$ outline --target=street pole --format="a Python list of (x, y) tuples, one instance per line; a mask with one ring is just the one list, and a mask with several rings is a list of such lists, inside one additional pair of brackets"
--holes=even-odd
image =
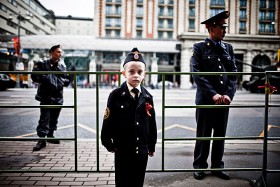
[[(19, 47), (17, 59), (18, 67), (20, 63), (20, 61), (21, 48), (20, 45), (21, 45), (20, 42), (20, 20), (21, 22), (20, 11), (18, 14), (18, 18), (17, 16), (18, 20), (18, 47)], [(20, 88), (20, 76), (18, 73), (16, 76), (16, 88)]]
[[(18, 53), (16, 65), (16, 70), (14, 71), (22, 70), (23, 65), (21, 61), (21, 47), (20, 36), (21, 38), (20, 34), (21, 20), (28, 20), (32, 17), (34, 16), (29, 12), (26, 12), (26, 14), (22, 15), (21, 12), (18, 12), (17, 15), (18, 23), (17, 25), (18, 29), (17, 40), (18, 46), (17, 44), (17, 49), (15, 49)], [(16, 88), (19, 88), (20, 86), (20, 74), (16, 74)], [(9, 19), (12, 20), (14, 16), (15, 15), (11, 14), (10, 15)]]

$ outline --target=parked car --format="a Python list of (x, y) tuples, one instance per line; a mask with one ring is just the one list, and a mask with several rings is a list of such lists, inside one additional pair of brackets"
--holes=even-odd
[[(244, 81), (241, 86), (252, 93), (264, 93), (265, 91), (265, 89), (263, 88), (259, 88), (259, 86), (264, 86), (266, 81), (264, 76), (262, 75), (252, 75), (249, 81)], [(271, 86), (273, 86), (278, 90), (274, 92), (280, 94), (280, 77), (279, 73), (277, 74), (273, 74), (269, 76), (269, 81)], [(273, 66), (257, 67), (260, 72), (269, 71), (277, 71), (277, 66), (275, 65), (271, 65)]]
[[(167, 81), (166, 79), (165, 84), (165, 88), (169, 89), (173, 87), (174, 85), (171, 81)], [(157, 88), (162, 88), (162, 86), (163, 82), (161, 81), (157, 84)]]
[(14, 88), (16, 85), (16, 81), (15, 81), (8, 75), (4, 74), (0, 74), (0, 90), (6, 90), (8, 88)]

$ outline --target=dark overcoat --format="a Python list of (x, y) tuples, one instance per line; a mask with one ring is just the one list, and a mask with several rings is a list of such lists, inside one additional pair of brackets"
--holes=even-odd
[[(33, 73), (35, 74), (31, 74), (31, 77), (34, 82), (39, 83), (37, 93), (35, 97), (35, 99), (39, 101), (44, 103), (63, 104), (63, 87), (67, 87), (70, 83), (71, 79), (69, 75), (65, 74), (39, 74)], [(35, 63), (32, 71), (66, 71), (66, 67), (60, 63), (59, 62), (56, 64), (52, 64), (52, 63), (51, 59), (46, 59), (48, 60), (39, 61)]]
[[(193, 54), (191, 59), (192, 71), (195, 72), (236, 72), (237, 70), (232, 45), (223, 42), (215, 44), (212, 40), (206, 39), (205, 41), (194, 44), (193, 49)], [(195, 103), (198, 105), (214, 105), (213, 96), (217, 94), (226, 95), (233, 99), (236, 89), (236, 75), (217, 74), (219, 75), (193, 75), (194, 81), (197, 87)], [(196, 108), (196, 118), (197, 126), (196, 137), (211, 137), (213, 133), (213, 137), (225, 137), (226, 132), (229, 110), (228, 108)], [(196, 143), (194, 153), (194, 160), (193, 164), (194, 168), (207, 168), (208, 166), (207, 160), (208, 158), (210, 147), (210, 140), (197, 140)], [(224, 166), (222, 159), (224, 151), (224, 140), (215, 140), (212, 142), (211, 163), (211, 168), (223, 168)]]
[[(232, 45), (223, 42), (219, 45), (215, 46), (215, 45), (208, 37), (205, 41), (194, 44), (193, 49), (193, 54), (191, 59), (192, 71), (195, 72), (236, 72), (237, 70)], [(195, 82), (197, 86), (196, 99), (196, 104), (204, 105), (207, 104), (214, 104), (212, 97), (217, 94), (228, 95), (232, 100), (236, 90), (236, 76), (222, 75), (194, 75), (193, 77)]]
[(116, 186), (124, 187), (129, 186), (141, 187), (143, 185), (147, 163), (148, 155), (149, 152), (155, 152), (155, 146), (157, 138), (157, 131), (153, 98), (151, 94), (141, 85), (141, 93), (137, 102), (131, 95), (125, 82), (118, 88), (112, 91), (109, 96), (103, 122), (101, 133), (101, 141), (108, 151), (115, 152), (115, 178)]

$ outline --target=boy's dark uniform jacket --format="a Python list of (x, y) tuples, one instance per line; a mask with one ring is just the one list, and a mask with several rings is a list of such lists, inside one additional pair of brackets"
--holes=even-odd
[[(65, 74), (31, 74), (31, 77), (33, 81), (39, 83), (39, 85), (35, 99), (39, 101), (44, 103), (57, 104), (63, 104), (63, 87), (65, 86), (67, 87), (70, 83), (70, 76)], [(35, 63), (32, 71), (66, 71), (66, 70), (65, 66), (64, 66), (58, 62), (57, 65), (52, 65), (51, 61), (52, 60), (48, 59), (43, 61), (39, 61)]]
[[(193, 55), (191, 60), (192, 64), (192, 72), (236, 72), (237, 70), (235, 63), (235, 59), (232, 46), (230, 44), (222, 42), (221, 45), (215, 45), (212, 40), (207, 38), (204, 42), (194, 44), (193, 49)], [(193, 77), (197, 85), (196, 100), (196, 104), (214, 104), (212, 97), (216, 94), (224, 95), (228, 95), (232, 101), (236, 88), (236, 76), (224, 75), (194, 75)]]
[[(154, 107), (152, 95), (143, 87), (141, 86), (142, 93), (140, 94), (138, 103), (136, 103), (129, 92), (129, 91), (125, 81), (121, 86), (110, 93), (108, 100), (107, 107), (104, 117), (102, 130), (101, 135), (102, 144), (105, 146), (108, 151), (124, 151), (129, 154), (146, 154), (149, 152), (155, 152), (155, 147), (157, 136), (157, 132)], [(153, 106), (149, 111), (151, 116), (148, 115), (146, 109), (146, 102)]]

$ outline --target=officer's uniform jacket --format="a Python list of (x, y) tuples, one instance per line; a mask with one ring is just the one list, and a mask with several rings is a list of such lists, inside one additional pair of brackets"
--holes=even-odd
[[(126, 82), (124, 82), (120, 87), (116, 89), (111, 92), (108, 99), (107, 106), (104, 116), (103, 124), (101, 134), (101, 139), (102, 143), (108, 151), (124, 151), (129, 154), (146, 154), (149, 152), (154, 152), (157, 136), (157, 130), (156, 126), (155, 113), (152, 95), (143, 87), (141, 85), (141, 90), (142, 92), (139, 97), (138, 103), (137, 104), (129, 92)], [(146, 107), (147, 103), (153, 107), (148, 110)]]
[[(235, 59), (232, 46), (230, 44), (222, 42), (216, 46), (213, 41), (207, 38), (204, 42), (200, 42), (193, 45), (193, 55), (191, 59), (192, 71), (195, 72), (236, 72), (237, 70), (235, 63)], [(217, 94), (228, 95), (232, 100), (236, 89), (236, 76), (230, 75), (193, 75), (194, 80), (197, 86), (196, 99), (196, 104), (214, 104), (212, 97)]]
[[(37, 100), (44, 103), (55, 104), (63, 104), (63, 86), (67, 87), (70, 83), (70, 79), (69, 75), (65, 74), (36, 74), (32, 73), (31, 77), (33, 81), (39, 83), (38, 89), (35, 98)], [(51, 61), (51, 59), (46, 59), (48, 60), (39, 61), (35, 63), (32, 71), (66, 71), (66, 67), (60, 63), (58, 61), (57, 65), (53, 65)]]

